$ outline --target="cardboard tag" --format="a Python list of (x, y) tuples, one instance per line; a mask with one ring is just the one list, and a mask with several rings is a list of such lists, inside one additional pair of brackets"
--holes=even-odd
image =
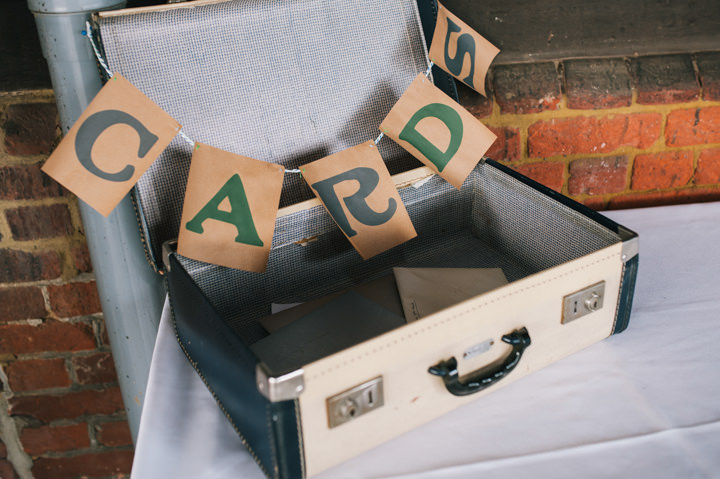
[(179, 123), (119, 74), (115, 74), (105, 85), (75, 123), (41, 169), (105, 217), (111, 212), (181, 129)]
[(305, 165), (301, 169), (303, 176), (345, 235), (363, 258), (367, 259), (415, 237), (416, 233), (405, 207), (374, 142), (367, 142)]
[(282, 166), (245, 157), (203, 144), (196, 143), (191, 161), (178, 241), (178, 252), (187, 257), (214, 264), (255, 272), (265, 272), (271, 246), (285, 170)]
[(422, 74), (419, 74), (390, 111), (379, 127), (382, 131), (423, 163), (428, 166), (454, 186), (460, 189), (465, 179), (496, 139), (496, 135), (466, 110), (447, 96)]
[(500, 50), (440, 4), (439, 7), (436, 26), (430, 48), (429, 57), (435, 64), (486, 97), (485, 80), (487, 72), (491, 63)]

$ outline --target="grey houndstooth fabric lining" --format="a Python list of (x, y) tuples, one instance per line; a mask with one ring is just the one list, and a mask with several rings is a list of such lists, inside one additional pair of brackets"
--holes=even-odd
[[(183, 257), (178, 258), (218, 311), (249, 344), (267, 334), (257, 320), (270, 313), (270, 304), (304, 302), (390, 273), (394, 266), (421, 267), (501, 267), (510, 282), (580, 257), (620, 241), (618, 235), (576, 211), (554, 200), (487, 164), (481, 162), (465, 182), (460, 191), (436, 176), (420, 188), (407, 187), (399, 191), (418, 234), (416, 238), (364, 262), (345, 238), (322, 206), (301, 211), (278, 219), (267, 270), (263, 275), (206, 264)], [(315, 238), (312, 242), (301, 245), (306, 238)]]
[[(196, 6), (189, 4), (175, 8), (99, 18), (102, 45), (111, 71), (120, 73), (178, 121), (189, 138), (235, 153), (293, 168), (377, 137), (380, 122), (417, 74), (426, 71), (428, 60), (415, 0), (388, 1), (380, 0), (241, 0)], [(192, 147), (178, 136), (136, 185), (136, 195), (154, 256), (158, 258), (162, 243), (177, 236)], [(390, 140), (381, 141), (378, 147), (392, 175), (421, 165)], [(286, 174), (281, 206), (289, 205), (314, 196), (298, 174)]]

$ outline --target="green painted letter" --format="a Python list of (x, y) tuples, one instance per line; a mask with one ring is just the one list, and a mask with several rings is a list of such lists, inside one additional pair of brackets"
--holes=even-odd
[[(236, 242), (257, 246), (263, 246), (263, 242), (258, 235), (254, 224), (242, 181), (239, 175), (235, 174), (230, 178), (209, 202), (199, 211), (195, 217), (186, 224), (186, 228), (191, 231), (200, 234), (204, 231), (202, 225), (208, 218), (232, 224), (236, 227), (239, 235), (235, 238)], [(227, 197), (231, 208), (230, 212), (219, 210), (219, 205)]]
[(351, 215), (360, 223), (370, 226), (382, 225), (391, 219), (397, 208), (397, 204), (394, 198), (388, 198), (388, 208), (383, 212), (377, 212), (370, 208), (366, 202), (367, 197), (374, 191), (379, 182), (379, 174), (374, 169), (366, 167), (359, 167), (315, 183), (311, 187), (315, 189), (331, 215), (349, 238), (358, 233), (352, 228), (342, 207), (340, 200), (334, 190), (335, 185), (344, 181), (352, 180), (359, 182), (359, 188), (357, 192), (343, 199), (344, 204)]
[[(459, 148), (463, 137), (463, 123), (459, 113), (449, 106), (441, 103), (433, 103), (425, 106), (413, 114), (411, 118), (399, 135), (399, 139), (406, 141), (416, 148), (430, 161), (436, 166), (439, 172), (442, 172)], [(419, 122), (428, 117), (434, 117), (440, 119), (447, 127), (450, 132), (451, 137), (447, 150), (443, 152), (429, 141), (415, 129)]]
[(461, 80), (472, 88), (475, 88), (473, 80), (475, 65), (475, 53), (476, 49), (474, 39), (470, 34), (466, 33), (459, 36), (456, 43), (457, 47), (455, 58), (450, 57), (449, 50), (450, 37), (452, 33), (460, 32), (461, 28), (457, 25), (449, 18), (447, 18), (448, 26), (445, 42), (445, 49), (444, 54), (445, 64), (453, 75), (457, 77), (462, 73), (465, 55), (469, 53), (470, 61), (470, 71), (467, 77)]
[(149, 131), (139, 120), (127, 113), (117, 110), (103, 110), (90, 115), (79, 128), (75, 140), (75, 148), (78, 159), (82, 166), (95, 175), (106, 180), (117, 182), (124, 182), (131, 178), (135, 170), (132, 165), (126, 165), (121, 171), (113, 173), (102, 170), (94, 164), (91, 153), (94, 143), (107, 128), (117, 124), (125, 124), (135, 129), (139, 136), (140, 140), (138, 151), (138, 157), (143, 158), (154, 144), (158, 141), (158, 137)]

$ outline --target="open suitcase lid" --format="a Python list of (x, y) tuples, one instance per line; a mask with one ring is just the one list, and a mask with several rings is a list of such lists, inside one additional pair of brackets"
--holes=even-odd
[[(104, 52), (111, 71), (118, 72), (178, 121), (189, 138), (238, 154), (282, 165), (289, 170), (377, 137), (379, 124), (416, 76), (428, 68), (427, 46), (433, 34), (437, 9), (436, 0), (361, 0), (353, 2), (316, 0), (209, 0), (164, 6), (103, 12), (97, 16)], [(193, 146), (177, 136), (139, 181), (134, 190), (134, 198), (149, 259), (155, 268), (160, 270), (162, 243), (177, 238)], [(422, 165), (392, 141), (381, 141), (378, 146), (391, 174), (396, 174)], [(286, 173), (280, 207), (312, 198), (313, 194), (299, 175)], [(453, 98), (457, 96), (453, 78), (435, 67), (431, 75), (436, 84)]]

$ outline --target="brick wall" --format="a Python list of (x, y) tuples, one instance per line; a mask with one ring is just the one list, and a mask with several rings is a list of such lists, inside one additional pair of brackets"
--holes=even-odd
[(494, 66), (487, 82), (493, 93), (488, 100), (467, 89), (461, 89), (461, 102), (496, 133), (499, 139), (487, 155), (597, 210), (705, 201), (720, 200), (720, 53), (689, 54), (554, 62)]
[[(58, 140), (59, 131), (52, 92), (33, 92), (19, 95), (0, 94), (0, 378), (3, 384), (0, 399), (0, 478), (120, 477), (130, 471), (132, 447), (75, 199), (38, 169)], [(493, 67), (489, 79), (489, 100), (462, 88), (461, 102), (500, 137), (488, 155), (596, 209), (635, 207), (720, 199), (720, 53), (623, 59), (581, 60)]]
[(60, 131), (52, 92), (41, 91), (18, 94), (0, 94), (0, 375), (2, 390), (0, 397), (0, 478), (80, 478), (121, 477), (129, 474), (133, 450), (84, 236), (75, 198), (39, 170), (42, 163), (58, 141)]

